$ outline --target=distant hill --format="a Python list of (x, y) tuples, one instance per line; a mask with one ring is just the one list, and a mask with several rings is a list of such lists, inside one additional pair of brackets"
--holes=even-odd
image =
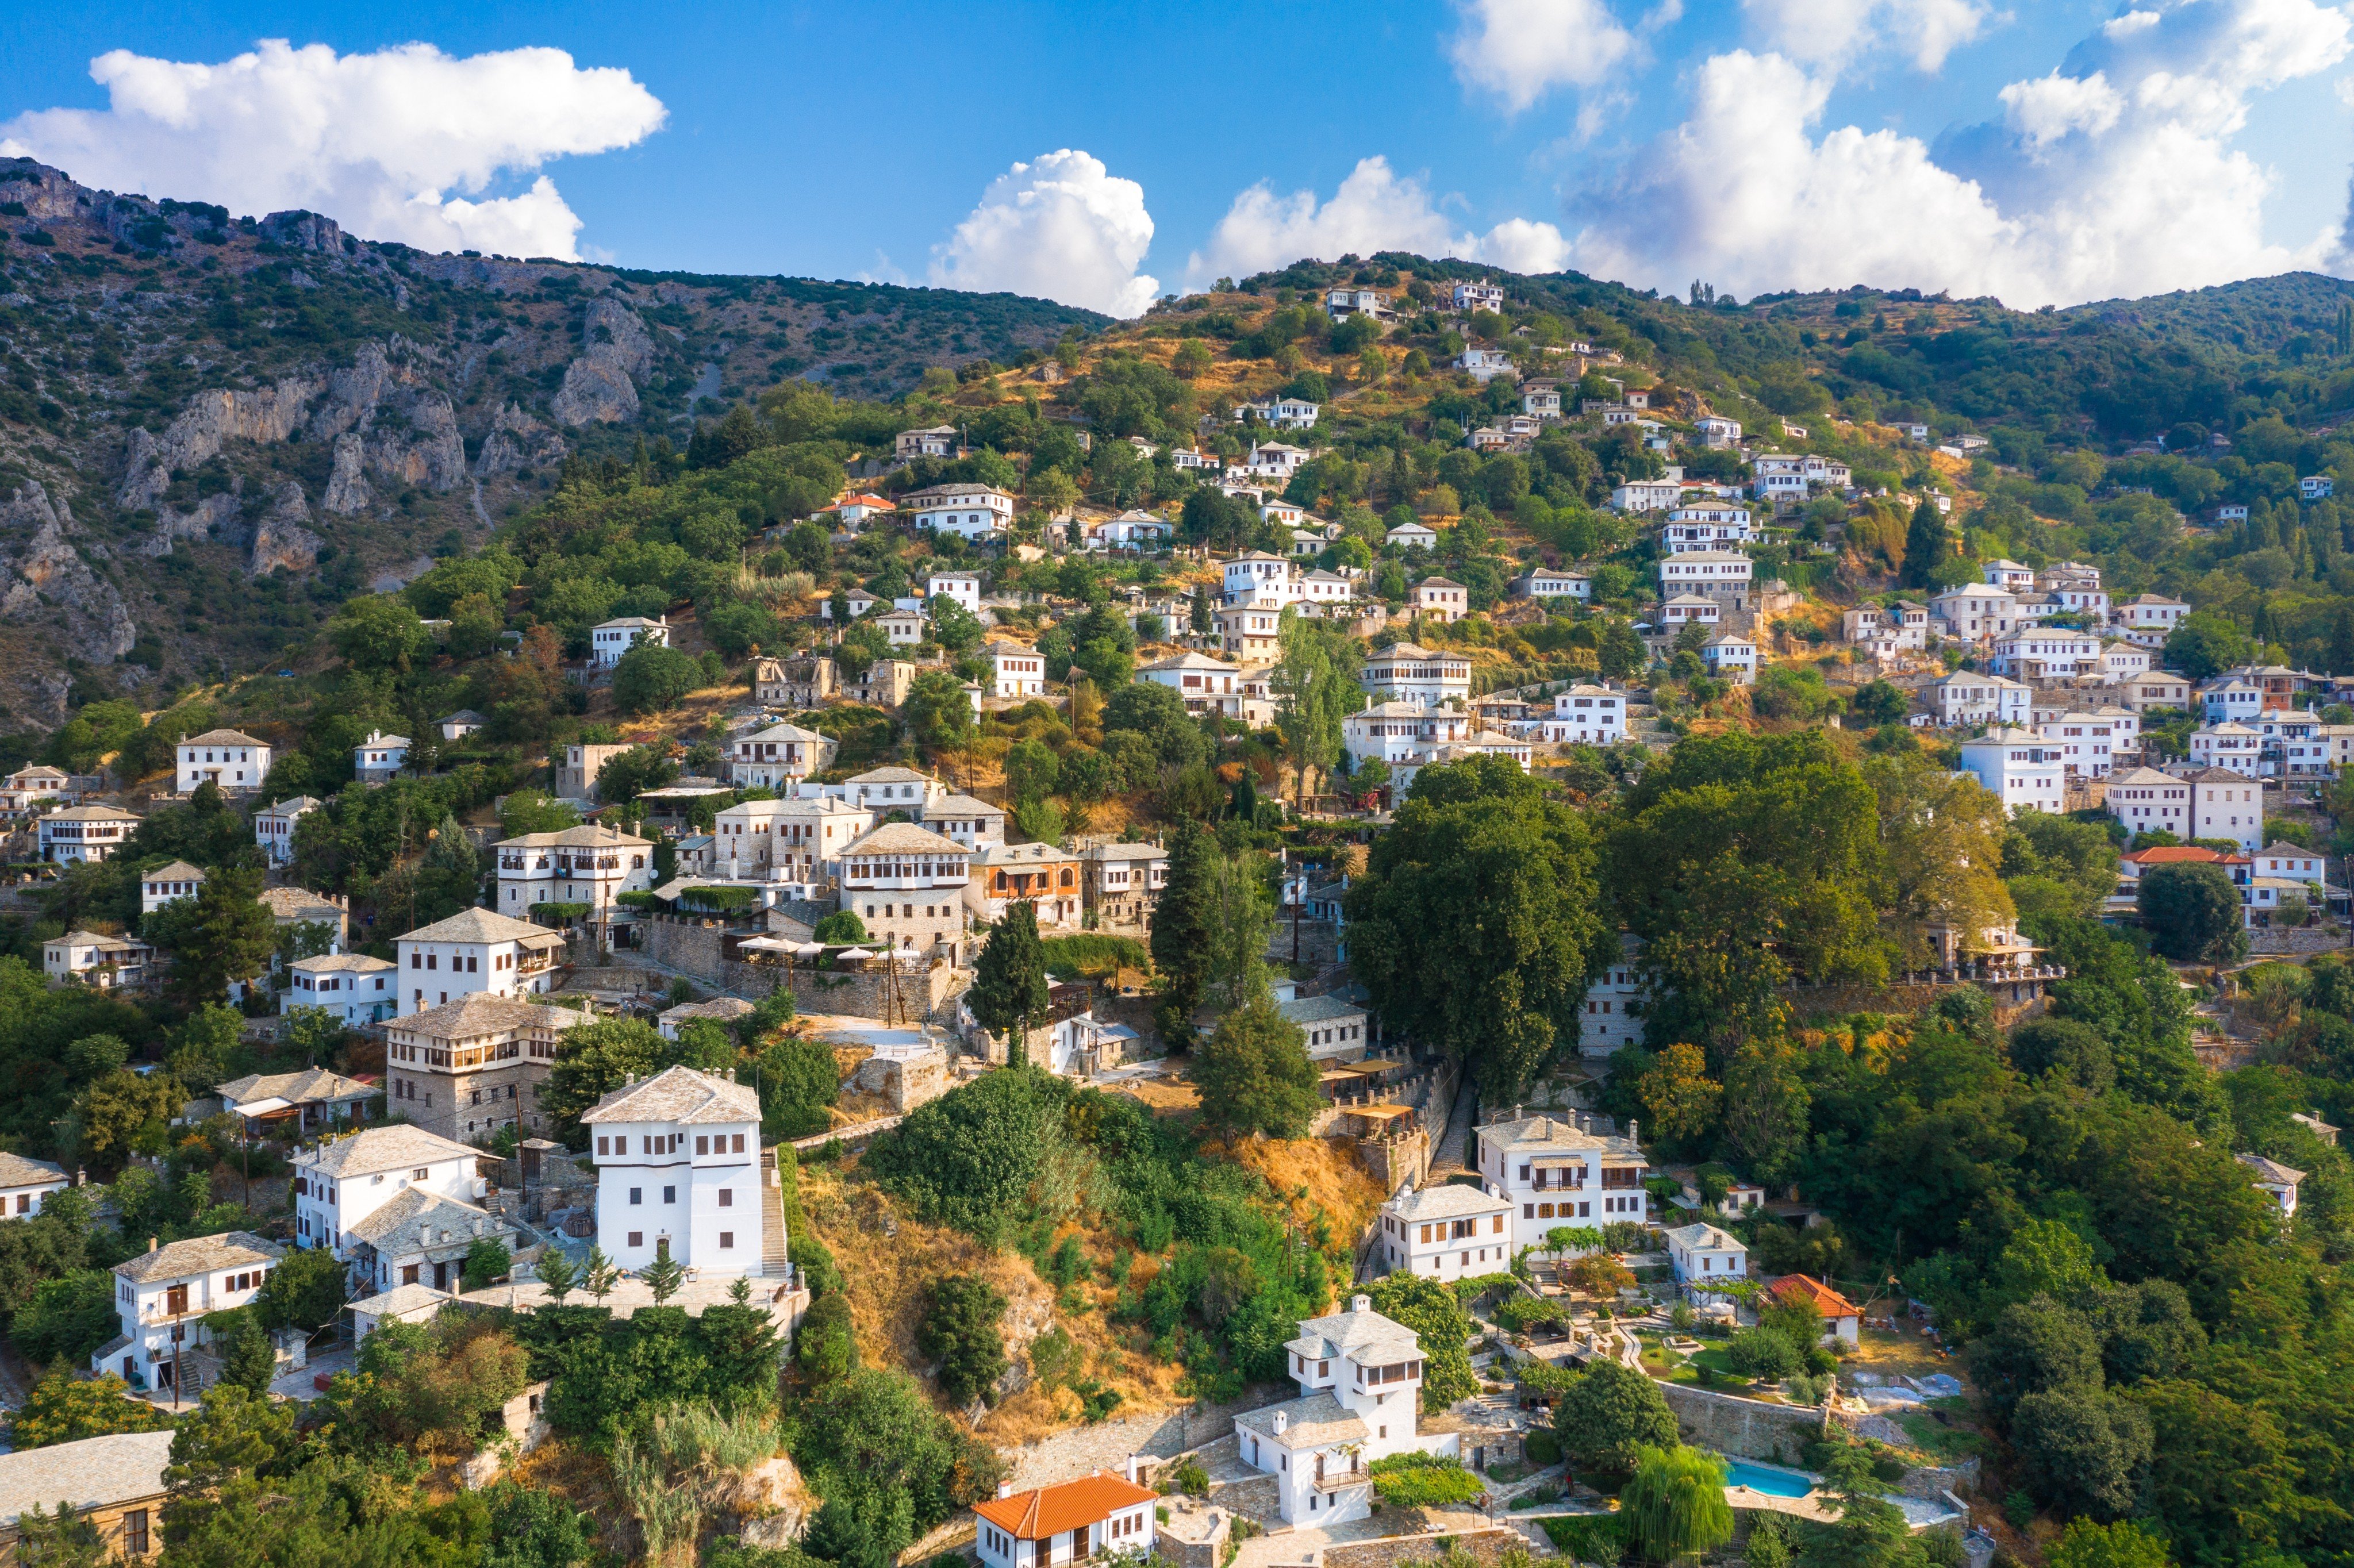
[(318, 619), (353, 592), (401, 577), (469, 543), (547, 490), (567, 456), (627, 450), (641, 438), (685, 445), (695, 420), (791, 376), (872, 399), (902, 394), (930, 366), (1011, 360), (1108, 320), (1090, 312), (1011, 295), (779, 278), (720, 277), (426, 253), (349, 237), (330, 218), (300, 211), (242, 218), (215, 205), (96, 191), (32, 160), (0, 160), (0, 730), (55, 725), (73, 700), (256, 664), (308, 639)]

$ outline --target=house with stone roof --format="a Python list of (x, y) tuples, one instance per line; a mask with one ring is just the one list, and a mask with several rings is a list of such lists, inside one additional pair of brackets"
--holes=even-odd
[(1738, 1237), (1714, 1224), (1697, 1223), (1664, 1232), (1674, 1278), (1691, 1295), (1696, 1298), (1718, 1293), (1722, 1285), (1748, 1279), (1747, 1247)]
[(207, 782), (228, 794), (245, 794), (259, 790), (271, 766), (272, 750), (270, 744), (234, 729), (217, 729), (181, 739), (175, 747), (175, 791), (187, 795)]
[(177, 1387), (183, 1353), (210, 1342), (206, 1316), (249, 1304), (271, 1268), (286, 1255), (284, 1247), (248, 1232), (233, 1231), (158, 1245), (113, 1267), (115, 1304), (121, 1332), (91, 1355), (92, 1373), (115, 1373), (136, 1389)]
[(1455, 1434), (1419, 1435), (1416, 1412), (1424, 1372), (1423, 1351), (1416, 1332), (1373, 1310), (1370, 1296), (1353, 1295), (1347, 1311), (1300, 1321), (1299, 1336), (1285, 1344), (1289, 1374), (1302, 1391), (1299, 1398), (1238, 1414), (1234, 1423), (1241, 1459), (1276, 1482), (1278, 1514), (1287, 1524), (1322, 1527), (1368, 1516), (1372, 1502), (1371, 1463), (1409, 1450), (1454, 1455), (1459, 1445)]
[[(366, 1104), (381, 1092), (376, 1086), (323, 1068), (310, 1068), (285, 1074), (247, 1075), (223, 1083), (216, 1089), (228, 1114), (245, 1118), (249, 1124), (293, 1119), (306, 1131), (313, 1125), (346, 1122), (365, 1118)], [(389, 969), (379, 960), (363, 959)]]
[(8, 1217), (31, 1217), (40, 1213), (48, 1197), (74, 1184), (72, 1178), (58, 1164), (13, 1153), (0, 1152), (0, 1214)]
[(568, 941), (562, 932), (480, 908), (470, 909), (399, 937), (396, 944), (400, 995), (397, 1017), (422, 1012), (477, 992), (510, 998), (539, 994), (551, 988), (552, 971)]
[(2308, 1172), (2291, 1168), (2259, 1154), (2242, 1153), (2235, 1156), (2237, 1161), (2250, 1170), (2255, 1185), (2271, 1198), (2279, 1209), (2284, 1222), (2295, 1215), (2298, 1205), (2298, 1187)]
[(1649, 1171), (1632, 1121), (1623, 1136), (1607, 1129), (1607, 1119), (1578, 1113), (1522, 1116), (1516, 1107), (1511, 1117), (1479, 1128), (1477, 1172), (1486, 1189), (1515, 1204), (1513, 1247), (1543, 1245), (1548, 1232), (1570, 1224), (1597, 1227), (1614, 1221), (1649, 1222), (1650, 1198), (1642, 1182)]
[(395, 1123), (326, 1139), (298, 1151), (292, 1159), (296, 1245), (329, 1248), (347, 1261), (352, 1257), (350, 1233), (364, 1220), (406, 1191), (419, 1189), (469, 1204), (485, 1194), (485, 1183), (478, 1173), (480, 1151), (413, 1125)]
[(512, 1126), (527, 1134), (543, 1134), (548, 1128), (537, 1103), (562, 1034), (592, 1018), (574, 1009), (474, 991), (449, 1003), (390, 1020), (386, 1027), (387, 1092), (391, 1107), (416, 1125), (451, 1139), (480, 1139)]
[(474, 1204), (456, 1201), (421, 1187), (409, 1187), (353, 1225), (348, 1234), (350, 1277), (356, 1290), (380, 1291), (402, 1286), (427, 1285), (437, 1290), (457, 1290), (466, 1254), (479, 1242), (490, 1239), (513, 1251), (518, 1234), (511, 1224)]
[(169, 903), (196, 896), (207, 874), (202, 869), (184, 861), (176, 861), (142, 874), (140, 880), (141, 914), (153, 914)]
[(161, 1542), (160, 1515), (170, 1491), (164, 1478), (175, 1433), (169, 1429), (116, 1433), (0, 1455), (0, 1563), (20, 1562), (21, 1520), (36, 1509), (72, 1512), (79, 1525), (95, 1532), (96, 1561), (139, 1563), (148, 1558)]
[(755, 1089), (677, 1065), (610, 1093), (580, 1118), (590, 1135), (598, 1180), (597, 1243), (619, 1266), (637, 1273), (664, 1255), (705, 1276), (759, 1275), (763, 1267), (768, 1206), (776, 1203), (774, 1245), (783, 1248), (780, 1195), (772, 1195), (773, 1174), (762, 1168), (759, 1131), (761, 1113)]
[(1444, 1182), (1435, 1185), (1402, 1191), (1383, 1205), (1378, 1217), (1377, 1259), (1387, 1272), (1410, 1272), (1445, 1282), (1494, 1273), (1511, 1260), (1511, 1202), (1469, 1183)]

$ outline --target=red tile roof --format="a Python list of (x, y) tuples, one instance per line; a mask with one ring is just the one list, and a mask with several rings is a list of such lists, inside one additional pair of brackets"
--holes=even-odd
[(1835, 1290), (1808, 1276), (1795, 1274), (1782, 1277), (1769, 1288), (1776, 1297), (1787, 1301), (1811, 1300), (1825, 1319), (1833, 1319), (1843, 1317), (1861, 1317), (1861, 1309)]
[(1124, 1508), (1157, 1501), (1158, 1494), (1110, 1472), (1099, 1470), (1072, 1481), (976, 1503), (975, 1512), (1018, 1539), (1038, 1541), (1100, 1521)]
[(2218, 863), (2226, 858), (2221, 853), (2211, 849), (2191, 846), (2162, 846), (2128, 853), (2120, 858), (2144, 865), (2161, 863)]

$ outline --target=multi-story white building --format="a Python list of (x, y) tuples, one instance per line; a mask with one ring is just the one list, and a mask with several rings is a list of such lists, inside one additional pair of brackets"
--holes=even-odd
[(72, 776), (48, 765), (31, 765), (0, 779), (0, 816), (14, 817), (27, 814), (45, 802), (71, 804), (80, 797)]
[(1514, 1203), (1512, 1247), (1543, 1245), (1547, 1231), (1569, 1224), (1598, 1225), (1621, 1220), (1648, 1223), (1651, 1201), (1642, 1183), (1649, 1169), (1631, 1122), (1625, 1136), (1598, 1130), (1591, 1118), (1548, 1113), (1524, 1118), (1515, 1115), (1478, 1128), (1478, 1173), (1486, 1191)]
[(321, 1008), (349, 1028), (357, 1029), (392, 1017), (398, 1001), (398, 972), (391, 962), (363, 954), (334, 953), (299, 959), (288, 966), (288, 984), (278, 992), (281, 1014), (297, 1008)]
[(1564, 569), (1540, 568), (1511, 581), (1511, 591), (1518, 597), (1537, 599), (1562, 598), (1586, 600), (1591, 599), (1591, 577), (1585, 574)]
[(1462, 313), (1473, 313), (1483, 311), (1500, 313), (1504, 304), (1504, 291), (1500, 286), (1491, 283), (1467, 281), (1456, 282), (1451, 291), (1451, 303), (1454, 310)]
[(1734, 684), (1746, 686), (1754, 683), (1756, 678), (1759, 658), (1758, 645), (1753, 638), (1728, 629), (1717, 632), (1703, 644), (1701, 653), (1712, 674)]
[(830, 795), (787, 800), (745, 801), (715, 813), (710, 873), (729, 881), (762, 881), (818, 885), (835, 881), (842, 850), (880, 821), (880, 813)]
[(2156, 709), (2189, 709), (2192, 697), (2192, 686), (2186, 677), (2161, 671), (2130, 678), (2119, 684), (2118, 699), (2138, 715)]
[(2265, 705), (2265, 693), (2261, 685), (2243, 676), (2228, 675), (2209, 682), (2200, 688), (2199, 698), (2202, 716), (2210, 726), (2233, 721), (2252, 723), (2259, 717)]
[(2033, 726), (2047, 745), (2059, 747), (2064, 776), (2091, 779), (2110, 777), (2119, 746), (2115, 722), (2094, 713), (2073, 712), (2039, 720)]
[(948, 783), (917, 770), (897, 766), (884, 766), (851, 777), (839, 785), (823, 786), (827, 793), (836, 793), (851, 803), (881, 815), (899, 810), (919, 818), (929, 802), (946, 799), (953, 792)]
[(347, 1232), (402, 1192), (415, 1188), (457, 1202), (471, 1204), (486, 1194), (487, 1184), (478, 1172), (480, 1151), (416, 1126), (396, 1123), (365, 1128), (300, 1150), (292, 1158), (296, 1245), (306, 1248), (325, 1248), (350, 1261)]
[(1298, 575), (1295, 564), (1285, 557), (1253, 550), (1224, 564), (1224, 598), (1228, 604), (1244, 602), (1268, 595), (1282, 602), (1297, 596), (1289, 590)]
[(269, 744), (233, 729), (215, 729), (176, 743), (175, 790), (187, 795), (207, 782), (229, 794), (244, 794), (259, 789), (271, 765), (271, 748)]
[(301, 816), (320, 807), (322, 802), (306, 795), (299, 795), (278, 802), (257, 813), (254, 819), (254, 837), (273, 867), (290, 863), (293, 856), (295, 824)]
[(1427, 577), (1416, 585), (1412, 592), (1412, 604), (1415, 615), (1445, 623), (1458, 620), (1469, 613), (1468, 589), (1464, 585), (1441, 577)]
[(728, 746), (729, 781), (737, 788), (793, 789), (806, 777), (832, 767), (839, 744), (832, 737), (790, 724), (778, 724), (736, 738)]
[(925, 827), (971, 850), (983, 845), (1004, 842), (1006, 809), (964, 794), (951, 794), (924, 801), (915, 814)]
[(140, 882), (141, 912), (143, 916), (152, 914), (170, 903), (195, 897), (206, 878), (206, 872), (184, 861), (175, 861), (167, 864), (143, 874)]
[(1994, 642), (1989, 667), (1995, 673), (2016, 679), (2031, 680), (2102, 676), (2105, 671), (2101, 640), (2087, 633), (2041, 627), (2015, 632)]
[(1705, 551), (1720, 551), (1753, 542), (1757, 537), (1749, 506), (1716, 497), (1686, 497), (1669, 510), (1660, 535), (1661, 550), (1672, 556)]
[(841, 904), (862, 918), (873, 942), (901, 951), (945, 956), (953, 965), (960, 950), (965, 915), (963, 902), (973, 852), (952, 839), (911, 822), (885, 822), (843, 848), (840, 860)]
[(2194, 768), (2228, 769), (2252, 779), (2263, 776), (2263, 736), (2253, 728), (2241, 723), (2227, 721), (2203, 726), (2192, 733), (2189, 740), (2190, 759)]
[(176, 1389), (185, 1353), (211, 1343), (206, 1316), (249, 1305), (268, 1275), (285, 1255), (285, 1248), (249, 1233), (234, 1231), (175, 1242), (115, 1266), (111, 1271), (120, 1333), (90, 1357), (92, 1373), (118, 1375), (135, 1389)]
[(44, 977), (54, 983), (73, 980), (101, 989), (134, 988), (143, 983), (155, 954), (152, 946), (144, 942), (77, 929), (43, 941)]
[(586, 905), (585, 920), (598, 927), (634, 917), (618, 899), (620, 894), (646, 892), (652, 886), (652, 841), (598, 824), (588, 824), (550, 832), (520, 835), (493, 845), (499, 870), (498, 911), (521, 921), (537, 906)]
[(663, 1255), (705, 1277), (755, 1276), (763, 1270), (763, 1177), (759, 1138), (760, 1108), (754, 1088), (677, 1066), (609, 1093), (579, 1119), (590, 1134), (598, 1178), (597, 1230), (599, 1246), (620, 1267), (637, 1274)]
[(982, 575), (976, 572), (950, 572), (934, 571), (927, 575), (925, 586), (928, 598), (947, 599), (977, 616), (981, 613)]
[(1405, 701), (1425, 705), (1468, 705), (1470, 694), (1470, 661), (1468, 655), (1431, 650), (1407, 641), (1369, 653), (1360, 674), (1361, 686), (1376, 701)]
[(1747, 1247), (1738, 1238), (1716, 1226), (1702, 1221), (1665, 1231), (1672, 1273), (1678, 1284), (1694, 1297), (1721, 1294), (1727, 1286), (1742, 1284), (1748, 1279)]
[(1373, 1310), (1369, 1296), (1352, 1296), (1348, 1311), (1300, 1322), (1299, 1337), (1284, 1346), (1302, 1396), (1234, 1417), (1240, 1458), (1276, 1482), (1278, 1513), (1288, 1524), (1319, 1527), (1366, 1517), (1372, 1510), (1371, 1463), (1406, 1450), (1456, 1454), (1460, 1439), (1455, 1433), (1420, 1436), (1416, 1417), (1424, 1370), (1423, 1350), (1415, 1331)]
[(1683, 554), (1661, 556), (1658, 564), (1660, 591), (1663, 598), (1685, 594), (1702, 594), (1725, 599), (1734, 610), (1747, 607), (1752, 590), (1754, 564), (1750, 556), (1736, 551), (1701, 549)]
[(1446, 1282), (1495, 1273), (1500, 1264), (1510, 1265), (1511, 1202), (1474, 1186), (1449, 1182), (1416, 1190), (1410, 1186), (1387, 1201), (1379, 1212), (1376, 1258), (1384, 1272), (1408, 1272)]
[(59, 1165), (11, 1153), (0, 1154), (0, 1214), (8, 1217), (31, 1217), (40, 1213), (48, 1199), (75, 1183), (72, 1179)]
[(1447, 707), (1426, 707), (1411, 702), (1380, 702), (1342, 718), (1342, 743), (1353, 768), (1375, 758), (1394, 769), (1411, 764), (1419, 755), (1468, 737), (1473, 722), (1469, 713)]
[(1190, 714), (1214, 713), (1238, 715), (1243, 695), (1239, 689), (1240, 666), (1201, 652), (1186, 652), (1140, 667), (1132, 677), (1139, 683), (1164, 685), (1179, 693)]
[(538, 994), (548, 989), (554, 967), (567, 941), (563, 933), (484, 909), (471, 909), (397, 938), (396, 948), (402, 995), (396, 1017), (422, 1012), (475, 993), (511, 998)]
[(2130, 832), (2166, 832), (2186, 841), (2190, 838), (2190, 784), (2179, 778), (2147, 767), (2113, 776), (2105, 794), (2105, 805), (2108, 814)]
[(1102, 927), (1119, 929), (1145, 927), (1167, 882), (1168, 858), (1166, 848), (1155, 842), (1103, 842), (1086, 850), (1087, 866), (1087, 902)]
[(2264, 841), (2264, 787), (2256, 778), (2227, 768), (2193, 767), (2179, 774), (2191, 791), (2190, 839), (2232, 840), (2243, 852), (2253, 855)]
[(37, 819), (37, 839), (41, 860), (60, 863), (101, 863), (122, 850), (139, 825), (141, 818), (111, 806), (78, 806), (56, 810)]
[(1679, 631), (1684, 625), (1694, 624), (1713, 627), (1721, 622), (1724, 609), (1723, 601), (1700, 593), (1679, 593), (1663, 600), (1659, 611), (1660, 626), (1668, 632)]
[(2031, 731), (2012, 727), (1999, 727), (1964, 742), (1961, 747), (1962, 770), (1971, 774), (2014, 815), (2027, 809), (2058, 813), (2064, 810), (2063, 758), (2059, 746), (2047, 744)]
[(1946, 726), (1989, 723), (2003, 727), (2023, 726), (2031, 720), (2032, 688), (2001, 676), (1965, 671), (1956, 672), (1930, 683), (1920, 694), (1928, 713), (1936, 724)]
[(912, 514), (917, 528), (929, 528), (939, 534), (954, 534), (970, 540), (985, 538), (1011, 531), (1014, 516), (1015, 497), (986, 484), (963, 482), (938, 485), (908, 493), (899, 497), (899, 509)]
[(1044, 694), (1045, 678), (1044, 656), (1033, 648), (1012, 642), (992, 642), (983, 652), (991, 671), (989, 695), (1000, 698), (1021, 698)]
[(1627, 737), (1625, 694), (1603, 686), (1577, 683), (1553, 695), (1553, 714), (1543, 723), (1538, 736), (1550, 745), (1564, 742), (1604, 746), (1615, 745)]
[(481, 1139), (512, 1125), (533, 1136), (550, 1130), (538, 1099), (563, 1033), (592, 1020), (588, 1014), (568, 1008), (478, 994), (392, 1021), (386, 1031), (387, 1107), (429, 1131), (451, 1139)]
[(665, 617), (651, 619), (635, 616), (617, 618), (596, 625), (591, 631), (591, 662), (595, 667), (609, 669), (618, 664), (628, 652), (637, 646), (669, 646), (670, 630)]
[(1264, 595), (1217, 609), (1214, 618), (1219, 632), (1221, 652), (1247, 661), (1268, 661), (1279, 656), (1284, 602), (1273, 597)]
[(1640, 1043), (1644, 1037), (1644, 1023), (1630, 1011), (1644, 1000), (1645, 992), (1638, 961), (1640, 940), (1622, 933), (1619, 956), (1587, 986), (1580, 1022), (1580, 1054), (1590, 1058), (1605, 1058), (1626, 1044)]
[(2163, 636), (2172, 630), (2190, 611), (2187, 603), (2153, 594), (2143, 594), (2115, 608), (2110, 618), (2116, 624), (2129, 628), (2154, 630)]
[(2020, 620), (2018, 597), (2006, 589), (1987, 586), (1956, 588), (1934, 596), (1929, 608), (1939, 634), (1965, 641), (1982, 641), (2011, 632)]

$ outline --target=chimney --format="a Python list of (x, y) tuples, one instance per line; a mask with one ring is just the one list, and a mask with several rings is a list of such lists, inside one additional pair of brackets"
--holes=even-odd
[(1131, 1452), (1127, 1458), (1124, 1468), (1125, 1478), (1132, 1485), (1142, 1485), (1141, 1477), (1143, 1467), (1143, 1460), (1140, 1455)]
[(1631, 1118), (1628, 1124), (1628, 1139), (1630, 1145), (1638, 1145), (1638, 1122)]
[(1280, 1436), (1288, 1430), (1288, 1412), (1279, 1407), (1272, 1414), (1272, 1428), (1275, 1435)]
[(159, 1242), (157, 1237), (151, 1235), (149, 1239), (149, 1246), (147, 1250), (151, 1253), (159, 1250)]
[(1372, 1310), (1372, 1303), (1369, 1294), (1355, 1294), (1351, 1298), (1351, 1311), (1355, 1312), (1363, 1312)]
[(1011, 1479), (1000, 1481), (997, 1488), (996, 1495), (999, 1499), (1009, 1499), (1013, 1492), (1013, 1487)]

